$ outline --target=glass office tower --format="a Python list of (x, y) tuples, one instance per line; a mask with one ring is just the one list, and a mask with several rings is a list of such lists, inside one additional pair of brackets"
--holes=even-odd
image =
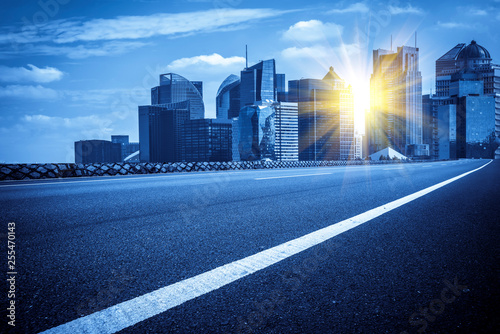
[(194, 81), (192, 82), (177, 74), (174, 73), (160, 74), (160, 85), (152, 88), (151, 91), (151, 104), (155, 105), (175, 103), (186, 101), (189, 101), (190, 119), (203, 119), (205, 111), (204, 108), (203, 96), (202, 91), (203, 91), (202, 82), (198, 81)]
[(217, 119), (230, 119), (238, 117), (240, 109), (240, 80), (238, 76), (232, 74), (226, 78), (220, 86), (217, 93), (216, 98), (216, 111)]
[(275, 112), (273, 107), (269, 105), (251, 105), (243, 108), (240, 112), (238, 121), (240, 133), (239, 147), (240, 159), (243, 161), (252, 161), (266, 159), (275, 160)]
[(298, 126), (299, 148), (299, 160), (304, 161), (339, 160), (353, 159), (355, 154), (354, 135), (354, 100), (352, 91), (350, 86), (346, 86), (344, 81), (335, 72), (331, 67), (330, 70), (322, 80), (316, 79), (305, 79), (289, 81), (288, 101), (293, 102), (298, 102)]
[(261, 101), (268, 102), (277, 101), (276, 91), (277, 93), (276, 72), (275, 59), (271, 59), (269, 60), (262, 61), (251, 67), (244, 69), (241, 73), (240, 96), (240, 110), (247, 106), (254, 105)]
[(397, 47), (397, 52), (379, 49), (373, 51), (373, 72), (370, 82), (371, 95), (370, 122), (368, 137), (368, 155), (372, 154), (388, 147), (392, 148), (404, 155), (409, 155), (410, 151), (416, 156), (428, 155), (428, 149), (422, 142), (423, 133), (422, 124), (422, 78), (419, 69), (419, 49), (407, 46)]
[(182, 101), (184, 102), (159, 105), (139, 106), (139, 127), (140, 159), (141, 162), (177, 162), (181, 161), (181, 143), (181, 134), (182, 126), (186, 120), (190, 120), (190, 114), (189, 101)]

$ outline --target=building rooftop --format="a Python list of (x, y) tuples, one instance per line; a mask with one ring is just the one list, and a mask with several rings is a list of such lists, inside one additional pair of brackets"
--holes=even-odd
[(475, 40), (472, 40), (470, 44), (468, 46), (461, 50), (457, 57), (457, 59), (491, 59), (490, 53), (489, 53), (487, 49), (482, 46), (478, 44), (477, 44)]

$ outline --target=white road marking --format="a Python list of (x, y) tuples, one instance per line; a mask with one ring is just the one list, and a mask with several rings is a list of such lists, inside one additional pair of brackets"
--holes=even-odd
[(271, 177), (255, 178), (255, 180), (261, 180), (276, 179), (287, 178), (304, 177), (311, 176), (326, 175), (330, 175), (334, 173), (316, 173), (314, 174), (307, 174), (297, 175), (281, 176)]
[(427, 165), (425, 166), (421, 166), (424, 168), (434, 167), (432, 166)]
[(61, 325), (42, 332), (46, 334), (67, 333), (114, 333), (157, 315), (193, 299), (213, 291), (274, 264), (334, 237), (419, 198), (483, 168), (492, 162), (486, 164), (478, 168), (419, 191), (335, 224), (242, 259), (235, 261), (201, 274), (164, 287), (157, 290)]

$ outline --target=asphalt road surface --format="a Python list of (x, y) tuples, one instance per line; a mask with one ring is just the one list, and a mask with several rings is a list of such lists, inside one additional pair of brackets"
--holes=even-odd
[[(6, 182), (0, 182), (1, 247), (4, 277), (13, 279), (4, 281), (1, 328), (14, 333), (115, 332), (134, 333), (493, 333), (500, 327), (500, 162), (479, 159), (417, 164), (239, 171)], [(15, 263), (8, 263), (7, 253), (15, 249)], [(15, 247), (8, 248), (8, 239), (15, 242)], [(8, 324), (13, 313), (15, 327)]]

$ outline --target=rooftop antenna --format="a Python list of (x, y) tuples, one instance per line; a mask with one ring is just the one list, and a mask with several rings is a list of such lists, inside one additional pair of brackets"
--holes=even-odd
[(417, 31), (415, 31), (415, 48), (417, 48)]
[(246, 45), (246, 68), (248, 68), (248, 45)]

